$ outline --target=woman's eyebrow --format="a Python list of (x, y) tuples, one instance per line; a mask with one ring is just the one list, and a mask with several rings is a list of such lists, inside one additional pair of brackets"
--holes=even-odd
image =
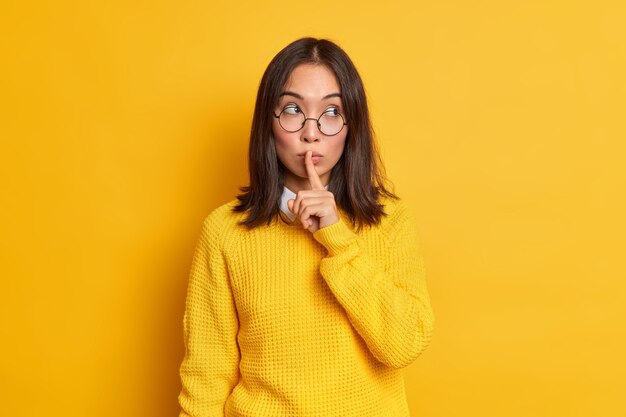
[[(281, 97), (286, 95), (291, 96), (292, 96), (298, 99), (303, 100), (304, 100), (304, 97), (297, 93), (290, 91), (284, 91), (278, 96)], [(335, 97), (337, 97), (341, 98), (341, 94), (339, 93), (332, 93), (327, 95), (322, 98), (323, 100)]]
[(341, 98), (341, 94), (339, 93), (333, 93), (329, 94), (323, 97), (323, 99), (327, 99), (335, 97), (337, 97)]
[(279, 96), (279, 97), (286, 96), (284, 95), (292, 96), (299, 99), (303, 100), (303, 98), (301, 95), (294, 92), (288, 91), (283, 91)]

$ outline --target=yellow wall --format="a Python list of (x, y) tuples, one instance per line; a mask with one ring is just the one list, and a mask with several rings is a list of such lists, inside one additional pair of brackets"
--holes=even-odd
[(182, 317), (188, 269), (201, 221), (212, 208), (231, 199), (246, 180), (245, 154), (255, 93), (263, 70), (277, 50), (304, 34), (336, 39), (354, 59), (366, 82), (376, 128), (389, 175), (399, 192), (414, 209), (419, 221), (437, 326), (432, 346), (405, 372), (412, 416), (626, 416), (623, 397), (626, 375), (626, 267), (622, 257), (626, 248), (626, 122), (626, 3), (622, 1), (428, 1), (364, 5), (361, 1), (250, 3), (233, 1), (43, 1), (3, 0), (0, 4), (0, 204), (1, 316), (0, 414), (8, 416), (176, 416), (182, 351)]

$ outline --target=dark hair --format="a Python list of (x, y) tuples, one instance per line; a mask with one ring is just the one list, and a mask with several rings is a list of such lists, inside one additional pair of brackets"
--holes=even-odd
[(301, 64), (317, 64), (326, 66), (334, 73), (341, 90), (342, 102), (349, 129), (342, 155), (332, 171), (327, 189), (333, 193), (337, 206), (347, 214), (354, 225), (362, 226), (378, 224), (385, 213), (378, 197), (398, 198), (386, 188), (382, 165), (375, 144), (363, 83), (351, 59), (338, 45), (326, 39), (302, 38), (288, 45), (273, 58), (262, 77), (256, 100), (249, 145), (249, 186), (241, 188), (242, 193), (238, 197), (239, 203), (233, 209), (237, 212), (247, 211), (247, 218), (241, 223), (249, 227), (254, 227), (265, 223), (269, 224), (280, 211), (280, 200), (283, 189), (283, 175), (285, 168), (277, 157), (272, 130), (272, 113), (279, 100), (279, 96), (293, 70)]

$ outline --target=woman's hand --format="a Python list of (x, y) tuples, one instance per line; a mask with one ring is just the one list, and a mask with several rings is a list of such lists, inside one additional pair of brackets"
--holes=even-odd
[(307, 151), (305, 155), (304, 161), (309, 181), (311, 186), (311, 190), (302, 190), (297, 193), (296, 200), (292, 199), (288, 201), (288, 208), (300, 221), (305, 229), (313, 233), (320, 229), (333, 224), (339, 221), (339, 216), (333, 194), (325, 189), (312, 161), (312, 151)]

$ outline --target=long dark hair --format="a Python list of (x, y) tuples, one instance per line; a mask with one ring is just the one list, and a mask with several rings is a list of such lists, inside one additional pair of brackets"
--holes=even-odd
[(301, 64), (317, 64), (326, 66), (334, 73), (341, 90), (342, 102), (349, 129), (346, 138), (343, 154), (331, 172), (328, 190), (333, 193), (337, 206), (346, 213), (354, 225), (360, 227), (379, 223), (384, 214), (384, 207), (378, 199), (382, 196), (397, 198), (385, 185), (386, 181), (374, 139), (365, 92), (361, 78), (348, 55), (336, 44), (326, 39), (302, 38), (288, 45), (273, 58), (262, 77), (256, 100), (249, 145), (249, 186), (241, 188), (242, 194), (237, 196), (239, 203), (233, 209), (237, 212), (247, 212), (247, 217), (242, 223), (251, 228), (265, 223), (269, 224), (280, 211), (280, 200), (283, 189), (283, 175), (285, 168), (277, 157), (272, 130), (272, 113), (279, 100), (279, 96), (293, 70)]

